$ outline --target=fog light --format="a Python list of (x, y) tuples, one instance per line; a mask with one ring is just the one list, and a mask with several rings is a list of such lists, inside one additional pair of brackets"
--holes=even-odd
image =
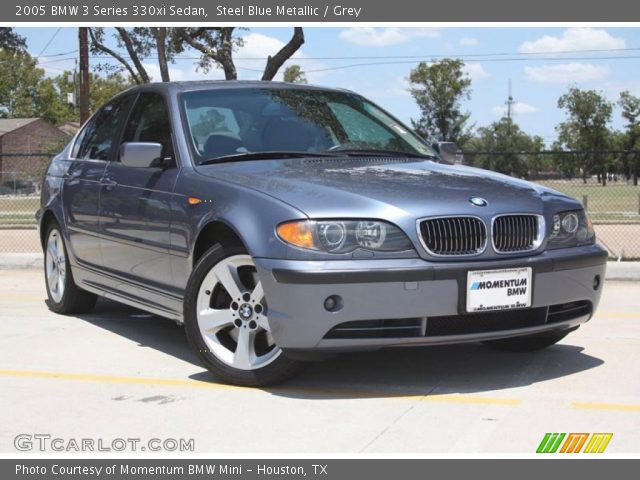
[(342, 299), (340, 296), (336, 295), (332, 295), (328, 297), (327, 297), (324, 302), (324, 309), (330, 312), (334, 312), (340, 310), (342, 307)]
[(594, 290), (598, 290), (601, 284), (601, 280), (600, 275), (596, 275), (594, 278), (593, 283), (593, 288)]

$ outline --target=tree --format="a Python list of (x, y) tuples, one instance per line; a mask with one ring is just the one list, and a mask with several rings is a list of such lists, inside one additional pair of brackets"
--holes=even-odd
[[(632, 95), (629, 91), (621, 92), (618, 104), (622, 110), (622, 116), (627, 122), (626, 129), (622, 141), (622, 148), (627, 151), (634, 150), (640, 150), (640, 97)], [(632, 177), (634, 186), (638, 186), (638, 177), (640, 173), (640, 156), (637, 152), (632, 154), (624, 154), (621, 160), (625, 173), (628, 177)]]
[(69, 121), (77, 120), (78, 115), (74, 108), (73, 104), (68, 102), (66, 94), (59, 89), (55, 78), (42, 78), (38, 84), (37, 91), (33, 104), (33, 112), (34, 116), (43, 118), (55, 125), (59, 125)]
[(479, 128), (476, 135), (467, 142), (467, 149), (473, 151), (486, 152), (490, 153), (471, 156), (472, 163), (477, 166), (510, 175), (525, 177), (546, 170), (548, 166), (542, 155), (532, 155), (527, 152), (541, 152), (544, 148), (544, 143), (542, 138), (538, 136), (530, 136), (524, 132), (520, 128), (511, 118), (504, 117), (486, 127)]
[(26, 52), (26, 43), (25, 38), (17, 34), (12, 28), (8, 27), (0, 27), (0, 49), (3, 50)]
[(0, 63), (3, 67), (0, 77), (0, 117), (10, 118), (15, 117), (34, 117), (34, 100), (37, 96), (39, 83), (44, 76), (44, 71), (37, 67), (37, 61), (25, 52), (0, 49)]
[[(134, 84), (132, 80), (128, 79), (117, 73), (112, 73), (108, 75), (101, 75), (89, 73), (89, 82), (91, 91), (90, 104), (90, 111), (94, 112), (104, 104), (111, 98)], [(52, 79), (56, 89), (59, 93), (59, 98), (67, 105), (67, 95), (75, 93), (75, 86), (72, 72), (66, 71)], [(70, 106), (73, 116), (71, 120), (75, 121), (79, 120), (78, 112)]]
[(290, 65), (284, 70), (283, 77), (283, 81), (291, 83), (299, 83), (306, 84), (308, 83), (304, 72), (299, 65)]
[(434, 136), (443, 141), (452, 141), (462, 147), (471, 136), (470, 127), (466, 127), (471, 113), (462, 111), (461, 101), (470, 99), (471, 91), (471, 80), (464, 72), (464, 63), (458, 59), (444, 59), (430, 64), (422, 62), (410, 72), (409, 80), (411, 85), (410, 91), (421, 111), (421, 115), (419, 119), (412, 122), (414, 129), (426, 139)]
[(555, 127), (558, 134), (558, 147), (579, 152), (571, 156), (581, 171), (583, 181), (585, 184), (588, 175), (596, 173), (604, 185), (606, 185), (606, 174), (608, 170), (610, 158), (601, 152), (607, 148), (610, 142), (610, 133), (608, 127), (612, 114), (612, 104), (602, 95), (594, 90), (581, 90), (573, 86), (570, 90), (558, 99), (558, 108), (566, 110), (568, 119)]
[[(173, 40), (173, 44), (177, 51), (182, 51), (185, 45), (200, 52), (199, 66), (207, 73), (212, 67), (221, 67), (227, 80), (237, 80), (237, 71), (233, 57), (234, 51), (243, 46), (243, 38), (234, 36), (235, 27), (200, 27), (198, 28), (176, 28)], [(295, 27), (291, 38), (280, 50), (273, 55), (269, 55), (261, 79), (265, 81), (271, 81), (285, 62), (294, 55), (305, 42), (303, 27)]]
[(117, 42), (118, 48), (125, 48), (126, 54), (123, 54), (107, 45), (104, 27), (93, 27), (89, 29), (91, 52), (99, 54), (105, 54), (115, 59), (120, 64), (119, 69), (110, 64), (99, 64), (97, 69), (111, 73), (126, 71), (136, 84), (149, 83), (152, 79), (143, 63), (145, 59), (155, 56), (160, 72), (162, 82), (170, 81), (168, 63), (172, 61), (176, 51), (173, 29), (165, 27), (136, 27), (129, 29), (116, 26), (114, 36)]

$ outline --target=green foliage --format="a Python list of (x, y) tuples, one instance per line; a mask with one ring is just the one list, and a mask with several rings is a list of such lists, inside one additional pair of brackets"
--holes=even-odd
[[(7, 50), (0, 49), (0, 63), (3, 67), (3, 73), (0, 77), (0, 117), (15, 118), (42, 117), (56, 126), (69, 121), (78, 121), (79, 117), (77, 109), (68, 100), (68, 94), (74, 92), (75, 88), (73, 74), (67, 71), (55, 77), (46, 77), (43, 69), (37, 67), (37, 61), (26, 52)], [(118, 74), (113, 74), (105, 76), (90, 74), (90, 107), (93, 112), (114, 95), (131, 86), (131, 82)]]
[(464, 63), (458, 59), (444, 59), (433, 63), (421, 62), (415, 69), (411, 70), (409, 78), (411, 86), (410, 91), (421, 111), (420, 119), (412, 120), (413, 127), (422, 137), (427, 139), (435, 137), (439, 140), (456, 142), (461, 148), (471, 136), (470, 127), (466, 127), (471, 113), (462, 111), (462, 102), (469, 99), (471, 94), (471, 79), (464, 73)]
[(26, 51), (26, 43), (25, 38), (15, 33), (14, 29), (10, 27), (0, 27), (0, 49), (4, 50), (24, 52)]
[(613, 105), (601, 94), (594, 90), (581, 90), (574, 87), (559, 98), (557, 107), (565, 110), (567, 114), (567, 119), (556, 127), (558, 134), (557, 148), (583, 152), (563, 158), (561, 169), (565, 171), (580, 170), (585, 184), (587, 176), (597, 174), (602, 177), (603, 184), (606, 183), (606, 174), (612, 166), (612, 157), (605, 154), (591, 153), (608, 149), (611, 143), (611, 137), (608, 125), (611, 120)]
[(526, 177), (532, 174), (546, 171), (549, 167), (549, 163), (544, 155), (531, 155), (518, 152), (541, 152), (544, 148), (544, 143), (542, 138), (538, 136), (530, 136), (521, 130), (519, 126), (511, 118), (504, 117), (498, 121), (486, 127), (479, 128), (476, 135), (467, 142), (467, 150), (492, 153), (471, 156), (467, 158), (476, 166), (506, 174), (522, 177)]
[(38, 92), (38, 84), (44, 76), (44, 71), (36, 66), (37, 62), (28, 53), (19, 51), (0, 49), (0, 64), (2, 68), (2, 75), (0, 75), (0, 117), (31, 117), (35, 116), (34, 101)]
[(306, 84), (308, 83), (304, 72), (299, 65), (290, 65), (284, 70), (283, 77), (283, 81), (291, 83), (299, 83)]
[[(640, 150), (640, 97), (632, 95), (629, 91), (621, 92), (618, 102), (619, 107), (622, 109), (622, 116), (627, 122), (624, 133), (621, 133), (618, 139), (618, 147), (625, 150)], [(623, 155), (620, 160), (622, 170), (628, 177), (632, 177), (634, 185), (638, 185), (638, 176), (640, 176), (640, 155), (636, 153)]]

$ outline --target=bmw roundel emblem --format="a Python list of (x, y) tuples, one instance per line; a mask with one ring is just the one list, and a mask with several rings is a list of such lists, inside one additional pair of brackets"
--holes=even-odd
[(469, 198), (469, 201), (472, 205), (480, 207), (484, 207), (488, 205), (488, 202), (484, 199), (480, 197), (473, 197)]

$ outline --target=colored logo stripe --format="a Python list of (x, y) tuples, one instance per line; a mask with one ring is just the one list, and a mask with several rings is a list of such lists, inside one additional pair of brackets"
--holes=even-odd
[(588, 443), (583, 453), (603, 453), (610, 441), (613, 435), (612, 433), (594, 433)]
[(560, 453), (579, 453), (586, 441), (589, 436), (589, 433), (570, 433), (560, 450)]
[(590, 435), (589, 433), (571, 433), (567, 435), (566, 433), (545, 433), (545, 434), (535, 453), (581, 453), (603, 453), (608, 445), (613, 435), (612, 433), (594, 433)]
[(536, 452), (539, 453), (556, 453), (558, 448), (565, 436), (565, 433), (546, 433)]

